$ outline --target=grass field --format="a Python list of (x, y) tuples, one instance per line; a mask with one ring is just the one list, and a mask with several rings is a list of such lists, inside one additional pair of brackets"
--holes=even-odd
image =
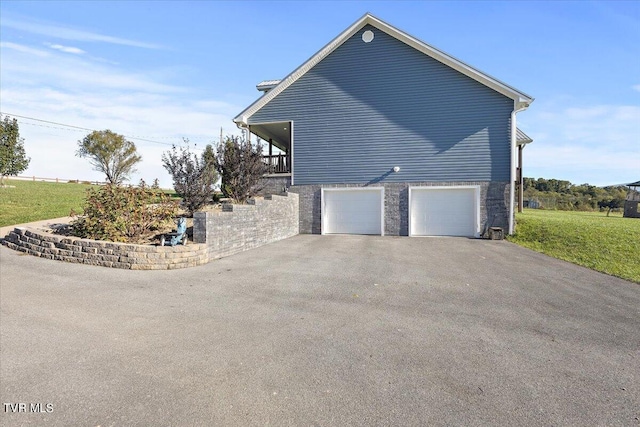
[(618, 277), (640, 283), (640, 219), (624, 218), (618, 214), (607, 217), (606, 213), (533, 210), (526, 210), (516, 216), (517, 222), (516, 234), (507, 238), (512, 242), (542, 253)]
[(87, 188), (91, 187), (90, 185), (75, 183), (61, 183), (14, 180), (6, 180), (5, 182), (10, 188), (0, 188), (0, 226), (19, 224), (34, 221), (68, 216), (72, 209), (78, 213), (82, 213)]

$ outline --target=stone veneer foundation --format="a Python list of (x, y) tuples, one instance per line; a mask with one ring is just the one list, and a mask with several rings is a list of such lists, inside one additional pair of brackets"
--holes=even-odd
[(301, 234), (321, 234), (321, 188), (367, 188), (384, 187), (385, 198), (384, 203), (385, 236), (407, 236), (409, 227), (409, 187), (446, 186), (476, 185), (480, 187), (480, 205), (481, 235), (485, 235), (490, 227), (501, 227), (508, 231), (509, 205), (509, 194), (510, 188), (508, 182), (478, 182), (474, 181), (438, 182), (430, 182), (392, 183), (377, 183), (369, 185), (349, 184), (301, 185), (292, 185), (289, 189), (290, 193), (297, 193), (299, 197), (299, 224)]

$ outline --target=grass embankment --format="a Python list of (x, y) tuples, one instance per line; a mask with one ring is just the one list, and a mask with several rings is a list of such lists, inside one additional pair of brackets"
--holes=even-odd
[[(11, 180), (5, 180), (6, 187), (0, 187), (0, 227), (68, 216), (72, 210), (82, 215), (88, 188), (97, 186), (88, 184), (76, 183), (59, 183), (35, 181)], [(171, 195), (175, 199), (179, 199), (173, 190), (163, 190)]]
[(76, 183), (61, 183), (13, 180), (5, 180), (5, 184), (11, 187), (0, 187), (0, 226), (4, 226), (69, 216), (71, 209), (80, 214), (82, 213), (87, 190), (91, 185)]
[(606, 213), (533, 210), (528, 210), (516, 215), (517, 223), (516, 234), (507, 238), (512, 242), (550, 256), (580, 265), (628, 280), (640, 283), (640, 219), (624, 218), (619, 214), (607, 217)]

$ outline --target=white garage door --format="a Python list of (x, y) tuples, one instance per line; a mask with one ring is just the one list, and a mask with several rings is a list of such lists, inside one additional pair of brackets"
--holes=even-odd
[(477, 236), (479, 231), (479, 187), (411, 187), (410, 192), (410, 236)]
[(364, 234), (383, 235), (383, 188), (359, 189), (341, 189), (322, 189), (322, 210), (323, 234), (339, 233), (344, 234)]

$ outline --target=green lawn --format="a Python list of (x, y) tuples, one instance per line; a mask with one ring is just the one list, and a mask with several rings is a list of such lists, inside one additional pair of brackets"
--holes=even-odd
[(4, 226), (68, 216), (72, 209), (78, 213), (82, 213), (87, 188), (91, 187), (90, 185), (75, 183), (60, 183), (14, 180), (5, 180), (6, 184), (15, 188), (0, 188), (0, 226)]
[(517, 222), (516, 234), (507, 239), (520, 245), (545, 254), (615, 276), (640, 283), (640, 219), (624, 218), (619, 214), (606, 216), (606, 213), (533, 210), (528, 209), (516, 216)]

